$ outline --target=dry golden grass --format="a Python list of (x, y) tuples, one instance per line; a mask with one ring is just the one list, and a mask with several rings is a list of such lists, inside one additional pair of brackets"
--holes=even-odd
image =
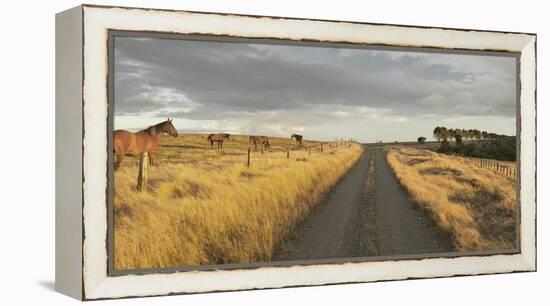
[(408, 191), (414, 201), (429, 213), (440, 227), (449, 232), (454, 239), (454, 243), (459, 251), (508, 249), (515, 247), (516, 239), (516, 194), (515, 181), (496, 173), (460, 159), (454, 159), (448, 156), (429, 151), (410, 148), (395, 148), (388, 151), (387, 160), (398, 178)]
[[(162, 138), (159, 153), (159, 165), (149, 170), (148, 193), (136, 192), (137, 158), (127, 158), (115, 174), (114, 223), (114, 263), (116, 269), (154, 268), (195, 265), (269, 261), (278, 246), (308, 214), (310, 210), (359, 158), (363, 149), (357, 144), (331, 151), (326, 144), (322, 154), (317, 147), (310, 154), (294, 145), (288, 160), (286, 148), (292, 143), (290, 139), (271, 139), (272, 148), (263, 154), (253, 151), (250, 169), (246, 165), (246, 150), (249, 146), (248, 136), (232, 136), (230, 140), (225, 142), (223, 152), (216, 152), (207, 144), (206, 135), (181, 135), (177, 138)], [(304, 146), (319, 144), (305, 141)]]

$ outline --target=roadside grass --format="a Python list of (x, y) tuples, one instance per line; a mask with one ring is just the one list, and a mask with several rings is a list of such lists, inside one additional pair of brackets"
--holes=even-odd
[[(309, 152), (303, 148), (319, 145), (317, 142), (305, 141), (302, 148), (285, 138), (270, 138), (272, 148), (262, 154), (260, 150), (254, 151), (253, 144), (250, 169), (246, 164), (247, 150), (250, 146), (248, 136), (231, 136), (230, 140), (225, 142), (223, 151), (219, 152), (210, 148), (205, 135), (185, 134), (177, 138), (162, 138), (158, 154), (158, 166), (149, 169), (148, 192), (136, 192), (137, 158), (126, 158), (121, 167), (114, 175), (114, 267), (119, 270), (234, 263), (247, 263), (269, 261), (280, 243), (289, 237), (295, 227), (307, 217), (309, 212), (341, 177), (357, 162), (364, 148), (358, 144), (332, 149), (325, 143), (322, 154), (318, 147)], [(288, 147), (292, 148), (287, 160)]]
[(402, 185), (406, 188), (412, 199), (434, 219), (439, 226), (450, 233), (458, 250), (461, 251), (510, 249), (516, 247), (516, 192), (515, 181), (491, 171), (460, 159), (454, 159), (448, 156), (425, 150), (402, 147), (389, 149), (387, 153), (387, 160)]

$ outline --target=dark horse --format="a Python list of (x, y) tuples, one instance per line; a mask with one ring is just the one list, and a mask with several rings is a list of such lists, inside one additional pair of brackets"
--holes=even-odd
[(149, 127), (148, 128), (135, 133), (130, 132), (126, 130), (118, 130), (114, 131), (113, 145), (114, 153), (116, 154), (115, 171), (119, 168), (122, 161), (125, 155), (132, 156), (140, 156), (143, 152), (147, 152), (149, 155), (149, 162), (153, 167), (155, 164), (156, 154), (159, 138), (166, 133), (174, 137), (178, 136), (177, 130), (172, 123), (171, 118), (165, 121)]
[(212, 148), (215, 141), (216, 143), (217, 141), (217, 150), (223, 149), (223, 143), (225, 139), (230, 139), (230, 134), (224, 133), (220, 134), (211, 134), (208, 136), (208, 140), (210, 143)]
[(298, 134), (292, 134), (291, 137), (292, 140), (294, 138), (298, 144), (299, 143), (301, 146), (302, 142), (303, 136)]
[(250, 143), (254, 143), (255, 150), (257, 150), (257, 144), (259, 144), (264, 147), (263, 148), (263, 149), (267, 149), (270, 148), (269, 140), (268, 137), (264, 136), (250, 136)]

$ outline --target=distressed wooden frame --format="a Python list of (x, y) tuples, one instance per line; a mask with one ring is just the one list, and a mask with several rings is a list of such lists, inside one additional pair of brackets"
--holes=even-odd
[[(56, 18), (56, 280), (56, 291), (84, 300), (254, 289), (407, 279), (502, 273), (536, 270), (536, 34), (435, 28), (334, 21), (284, 18), (83, 5), (58, 14)], [(194, 35), (208, 35), (308, 42), (344, 43), (407, 47), (421, 47), (467, 51), (476, 50), (503, 52), (515, 52), (519, 54), (519, 89), (520, 186), (520, 249), (518, 253), (446, 258), (405, 259), (397, 261), (380, 261), (314, 264), (305, 266), (263, 267), (215, 271), (194, 271), (165, 273), (114, 275), (108, 274), (108, 166), (108, 39), (110, 30), (137, 31)]]

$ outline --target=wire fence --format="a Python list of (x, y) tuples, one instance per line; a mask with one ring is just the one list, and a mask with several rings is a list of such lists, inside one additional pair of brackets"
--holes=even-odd
[[(290, 159), (297, 155), (297, 152), (307, 152), (308, 156), (315, 154), (330, 153), (342, 148), (350, 147), (356, 141), (352, 140), (336, 139), (335, 141), (329, 142), (317, 142), (314, 144), (309, 143), (304, 145), (295, 143), (290, 143), (276, 150), (271, 150), (264, 145), (260, 145), (260, 154), (275, 152), (286, 152), (286, 158)], [(487, 169), (516, 181), (517, 173), (516, 166), (490, 159), (469, 157), (458, 154), (451, 154), (450, 157), (465, 162)], [(140, 157), (138, 166), (137, 187), (137, 191), (146, 191), (149, 165), (149, 157), (147, 152), (143, 152)], [(246, 159), (244, 161), (247, 167), (250, 167), (256, 158), (252, 153), (257, 151), (258, 147), (249, 145), (247, 149), (243, 148), (239, 155), (244, 155)], [(173, 161), (172, 159), (164, 161)]]
[(462, 160), (460, 161), (471, 163), (483, 168), (488, 169), (496, 173), (507, 177), (515, 181), (517, 176), (517, 171), (516, 166), (511, 165), (508, 163), (496, 161), (496, 160), (480, 158), (464, 156), (460, 154), (450, 154), (451, 158)]
[[(337, 139), (333, 142), (315, 142), (314, 146), (310, 143), (305, 145), (302, 144), (290, 143), (286, 145), (286, 158), (291, 159), (296, 152), (301, 152), (306, 151), (309, 155), (317, 153), (329, 153), (341, 148), (350, 147), (355, 141), (351, 140)], [(138, 167), (137, 186), (137, 191), (147, 191), (147, 183), (149, 164), (149, 155), (147, 152), (143, 152), (140, 156)], [(246, 163), (247, 167), (250, 167), (254, 159), (253, 158), (252, 152), (257, 150), (257, 146), (252, 146), (249, 144), (248, 148), (243, 150), (246, 157)], [(268, 153), (272, 151), (264, 145), (260, 145), (260, 154)], [(281, 150), (276, 150), (275, 152), (281, 152)], [(163, 160), (167, 162), (171, 160)]]
[[(312, 152), (317, 152), (322, 153), (327, 152), (331, 152), (339, 148), (348, 147), (352, 145), (353, 141), (349, 140), (345, 140), (341, 139), (343, 140), (332, 142), (319, 142), (315, 145), (289, 144), (286, 148), (286, 155), (287, 159), (291, 159), (291, 152), (302, 151), (307, 151), (309, 156), (311, 156)], [(247, 159), (246, 163), (249, 168), (251, 164), (251, 146), (247, 150)], [(261, 145), (261, 153), (263, 155), (265, 147)]]

